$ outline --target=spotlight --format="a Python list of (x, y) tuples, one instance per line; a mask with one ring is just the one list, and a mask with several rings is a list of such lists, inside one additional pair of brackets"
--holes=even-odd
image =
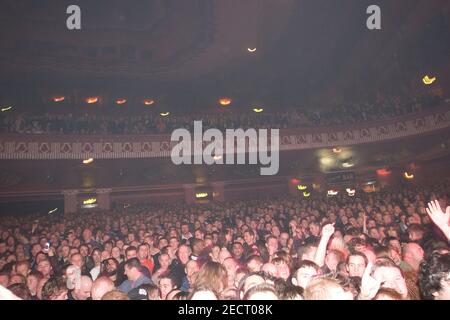
[(93, 162), (95, 160), (92, 158), (88, 158), (90, 159), (83, 160), (83, 164), (89, 164)]

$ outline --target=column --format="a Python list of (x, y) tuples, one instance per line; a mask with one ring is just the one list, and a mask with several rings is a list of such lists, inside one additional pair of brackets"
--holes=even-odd
[(97, 198), (98, 208), (102, 210), (110, 210), (111, 206), (110, 192), (111, 194), (112, 189), (108, 188), (104, 188), (102, 189), (96, 189)]
[(224, 189), (225, 183), (223, 182), (213, 182), (211, 184), (213, 191), (213, 197), (214, 201), (223, 202), (225, 201), (225, 187)]
[(196, 200), (195, 195), (195, 184), (184, 184), (183, 187), (184, 189), (185, 201), (187, 205), (195, 203)]
[(72, 214), (77, 212), (77, 200), (78, 190), (63, 190), (62, 192), (64, 196), (64, 214)]

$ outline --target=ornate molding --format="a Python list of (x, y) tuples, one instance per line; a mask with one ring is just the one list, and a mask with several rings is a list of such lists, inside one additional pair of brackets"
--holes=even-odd
[[(170, 157), (171, 150), (175, 142), (170, 142), (170, 135), (126, 135), (120, 136), (72, 135), (2, 135), (0, 139), (0, 159), (27, 159), (32, 160), (55, 159), (85, 159), (91, 157), (97, 159), (125, 159)], [(378, 142), (414, 136), (448, 128), (450, 127), (450, 111), (447, 106), (428, 115), (422, 114), (412, 115), (404, 119), (394, 119), (350, 127), (292, 129), (280, 130), (280, 151), (312, 149), (327, 147), (353, 145)]]

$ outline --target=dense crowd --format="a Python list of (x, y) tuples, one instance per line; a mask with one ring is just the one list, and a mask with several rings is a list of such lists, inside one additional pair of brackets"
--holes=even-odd
[(361, 300), (450, 299), (450, 201), (449, 194), (450, 180), (427, 187), (407, 187), (403, 189), (387, 189), (377, 193), (330, 197), (259, 199), (187, 206), (182, 204), (146, 204), (118, 207), (110, 211), (66, 216), (3, 216), (0, 221), (0, 299), (53, 300), (165, 300), (228, 299), (232, 300), (273, 299), (288, 300), (356, 299)]
[(204, 128), (216, 128), (223, 131), (227, 128), (280, 128), (295, 128), (353, 124), (368, 121), (382, 120), (387, 118), (398, 117), (438, 106), (441, 102), (441, 98), (430, 96), (420, 96), (422, 97), (397, 98), (380, 98), (373, 102), (336, 103), (323, 109), (313, 108), (288, 108), (283, 111), (258, 113), (252, 112), (223, 112), (194, 114), (196, 113), (171, 114), (166, 117), (160, 116), (159, 112), (150, 112), (145, 115), (129, 115), (75, 114), (32, 114), (11, 112), (0, 114), (0, 132), (11, 133), (23, 133), (40, 134), (44, 133), (77, 134), (165, 134), (170, 133), (175, 129), (184, 128), (193, 130), (193, 120), (202, 120)]

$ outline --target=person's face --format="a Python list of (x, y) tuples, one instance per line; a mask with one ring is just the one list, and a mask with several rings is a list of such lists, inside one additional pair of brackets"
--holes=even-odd
[(365, 269), (366, 268), (366, 264), (364, 258), (360, 256), (354, 255), (349, 257), (349, 258), (348, 266), (349, 276), (354, 277), (362, 277)]
[(94, 250), (92, 254), (92, 258), (94, 262), (95, 263), (97, 264), (101, 262), (102, 258), (101, 260), (101, 254), (98, 250)]
[(290, 271), (289, 266), (285, 263), (284, 262), (276, 265), (277, 271), (277, 277), (281, 278), (285, 280), (287, 280), (288, 279), (290, 275)]
[(69, 256), (70, 252), (70, 247), (68, 246), (63, 246), (61, 249), (61, 254), (63, 258), (67, 258)]
[(244, 235), (244, 240), (248, 245), (252, 245), (255, 239), (256, 238), (249, 233), (251, 232), (245, 232)]
[(188, 247), (186, 246), (181, 246), (178, 250), (178, 257), (181, 263), (185, 265), (188, 261), (189, 259), (190, 251)]
[(199, 266), (197, 262), (196, 261), (190, 260), (186, 265), (186, 272), (187, 276), (191, 276), (195, 273), (199, 272)]
[(261, 271), (262, 265), (262, 263), (256, 259), (252, 259), (252, 260), (248, 262), (247, 266), (251, 273), (252, 272), (257, 272)]
[(271, 237), (268, 241), (267, 246), (267, 250), (268, 248), (269, 255), (273, 255), (274, 253), (278, 251), (278, 241), (276, 239), (272, 238)]
[(299, 270), (296, 275), (297, 285), (298, 286), (302, 288), (306, 288), (311, 281), (317, 276), (317, 272), (315, 268), (311, 267), (304, 267)]
[(126, 260), (133, 258), (136, 258), (137, 256), (137, 251), (135, 250), (129, 250), (128, 252), (127, 250), (126, 256)]
[(149, 248), (146, 246), (144, 245), (139, 247), (138, 256), (140, 260), (143, 260), (148, 258), (149, 252)]
[(175, 238), (171, 238), (169, 242), (169, 244), (174, 250), (178, 249), (179, 245), (179, 241)]
[(90, 241), (92, 237), (92, 233), (89, 229), (85, 229), (83, 232), (83, 236), (82, 234), (84, 240), (86, 241)]
[(403, 298), (406, 298), (408, 293), (405, 280), (401, 273), (397, 268), (385, 267), (381, 267), (374, 272), (373, 277), (381, 283), (381, 287), (385, 288), (389, 288), (395, 290), (400, 294), (401, 294)]
[(76, 254), (71, 257), (71, 264), (75, 265), (76, 266), (80, 269), (82, 269), (83, 265), (83, 259), (81, 255), (82, 254)]
[(45, 278), (50, 276), (51, 269), (51, 265), (49, 261), (45, 260), (46, 261), (41, 261), (38, 265), (37, 270), (43, 274)]
[(80, 289), (75, 289), (76, 293), (75, 293), (79, 301), (80, 300), (86, 300), (91, 297), (91, 293), (92, 283), (90, 284), (85, 284), (81, 285)]
[(35, 295), (37, 290), (38, 283), (38, 279), (34, 276), (32, 275), (27, 277), (27, 286), (30, 291), (33, 294), (31, 295)]
[(169, 292), (173, 289), (172, 281), (170, 279), (166, 278), (162, 278), (160, 281), (161, 298), (164, 300)]
[(310, 224), (309, 229), (311, 234), (315, 236), (318, 236), (320, 231), (320, 227), (316, 224)]
[(35, 257), (36, 257), (37, 253), (41, 251), (42, 251), (42, 246), (39, 244), (35, 244), (34, 246), (33, 244), (32, 251), (32, 256)]
[(280, 236), (280, 242), (283, 247), (286, 246), (287, 246), (288, 238), (289, 240), (289, 235), (286, 233), (282, 233)]
[(380, 237), (377, 229), (375, 228), (371, 229), (370, 230), (370, 234), (369, 234), (371, 238), (373, 238), (379, 240)]
[(111, 252), (112, 252), (112, 257), (116, 258), (117, 259), (121, 258), (120, 257), (120, 248), (118, 247), (114, 247)]
[(163, 239), (165, 238), (161, 239), (160, 238), (158, 246), (160, 250), (161, 249), (168, 245), (168, 243), (167, 239)]
[(234, 259), (230, 258), (231, 259), (226, 259), (223, 263), (223, 265), (227, 271), (228, 276), (230, 277), (234, 277), (236, 273), (237, 265), (237, 264)]
[(170, 259), (169, 255), (165, 254), (162, 254), (161, 256), (160, 254), (159, 261), (162, 269), (168, 269), (170, 265)]
[(27, 277), (30, 270), (30, 269), (27, 264), (23, 264), (19, 265), (16, 269), (16, 272), (19, 274), (24, 276)]
[(233, 247), (233, 254), (236, 258), (240, 258), (242, 255), (244, 250), (243, 249), (242, 245), (236, 244), (234, 244)]
[(79, 250), (81, 255), (84, 257), (88, 256), (88, 247), (84, 246), (81, 246)]
[(114, 272), (117, 268), (116, 263), (115, 264), (114, 260), (110, 259), (107, 261), (106, 268), (107, 272), (110, 273)]

